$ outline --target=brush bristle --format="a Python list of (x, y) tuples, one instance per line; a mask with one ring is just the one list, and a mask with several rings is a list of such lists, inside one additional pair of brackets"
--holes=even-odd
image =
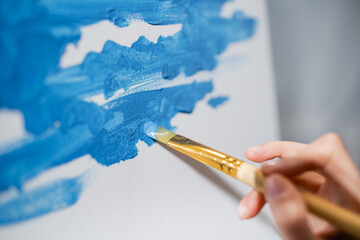
[(151, 138), (160, 142), (167, 144), (170, 139), (175, 136), (176, 136), (176, 134), (164, 128), (159, 126), (152, 122), (146, 122), (144, 125), (144, 133)]
[(151, 122), (146, 122), (144, 125), (144, 133), (149, 137), (155, 140), (156, 140), (156, 134), (158, 126), (155, 123)]

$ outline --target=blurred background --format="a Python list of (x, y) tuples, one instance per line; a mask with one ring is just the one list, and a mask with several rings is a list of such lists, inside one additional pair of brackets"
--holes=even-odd
[(338, 133), (343, 139), (353, 158), (360, 168), (360, 19), (360, 0), (299, 0), (295, 1), (283, 0), (269, 0), (268, 3), (274, 63), (280, 118), (282, 139), (309, 143), (324, 133), (330, 131)]

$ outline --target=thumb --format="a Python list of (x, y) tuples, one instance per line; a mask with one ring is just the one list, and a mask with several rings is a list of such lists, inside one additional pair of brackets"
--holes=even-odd
[(307, 210), (304, 202), (300, 194), (296, 189), (294, 185), (287, 179), (281, 175), (277, 174), (274, 174), (267, 177), (265, 183), (265, 196), (267, 201), (270, 205), (272, 211), (276, 222), (283, 238), (288, 240), (307, 239), (314, 239), (307, 222)]

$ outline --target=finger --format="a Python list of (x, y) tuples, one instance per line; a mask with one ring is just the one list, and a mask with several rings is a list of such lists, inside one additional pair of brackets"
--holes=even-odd
[(305, 171), (319, 168), (323, 171), (328, 173), (330, 176), (339, 175), (339, 170), (345, 174), (349, 174), (354, 177), (359, 175), (358, 174), (356, 167), (348, 153), (340, 137), (335, 134), (329, 133), (331, 134), (326, 134), (311, 144), (308, 145), (295, 155), (291, 156), (283, 156), (280, 160), (264, 164), (262, 169), (265, 173), (270, 174), (274, 172), (278, 172), (289, 176), (299, 174)]
[(314, 215), (310, 214), (307, 217), (308, 222), (311, 230), (314, 235), (320, 237), (326, 237), (326, 239), (328, 239), (327, 237), (337, 235), (339, 234), (338, 230), (333, 226), (329, 223), (322, 219)]
[(309, 145), (309, 147), (299, 154), (299, 158), (305, 159), (310, 165), (314, 165), (322, 169), (325, 174), (334, 178), (340, 178), (344, 179), (343, 175), (344, 176), (355, 179), (359, 179), (359, 173), (356, 166), (348, 152), (341, 138), (337, 134), (329, 133), (324, 135)]
[(326, 179), (324, 176), (316, 172), (312, 171), (308, 171), (301, 174), (291, 178), (291, 181), (296, 185), (308, 190), (309, 191), (313, 192), (317, 192), (321, 186), (325, 183)]
[(238, 214), (241, 220), (242, 219), (248, 219), (253, 217), (257, 215), (265, 204), (264, 195), (259, 192), (255, 190), (253, 190), (243, 198), (240, 202), (238, 210)]
[(353, 195), (360, 200), (360, 193), (355, 189), (360, 183), (360, 179), (358, 171), (346, 149), (340, 137), (335, 134), (331, 133), (324, 135), (298, 153), (298, 155), (289, 159), (280, 159), (279, 161), (263, 164), (262, 170), (265, 174), (280, 173), (289, 176), (294, 176), (309, 170), (320, 169), (326, 177), (331, 179), (348, 193)]
[(279, 159), (279, 160), (266, 163), (264, 163), (261, 167), (262, 171), (267, 175), (274, 173), (279, 173), (287, 176), (290, 177), (296, 176), (305, 172), (306, 171), (313, 170), (319, 168), (319, 166), (312, 162), (306, 160), (299, 157), (296, 157), (292, 158), (284, 159)]
[(291, 184), (289, 180), (282, 176), (278, 174), (274, 174), (266, 178), (265, 184), (265, 196), (267, 201), (270, 205), (272, 211), (282, 236), (285, 239), (291, 240), (302, 239), (313, 239), (313, 236), (308, 225), (307, 220), (307, 210), (304, 202), (300, 195), (297, 191), (295, 187)]
[(306, 144), (296, 143), (297, 142), (279, 141), (274, 141), (262, 145), (260, 146), (249, 148), (245, 151), (245, 156), (250, 160), (257, 162), (262, 162), (276, 158), (288, 158), (296, 156), (297, 154), (307, 146)]

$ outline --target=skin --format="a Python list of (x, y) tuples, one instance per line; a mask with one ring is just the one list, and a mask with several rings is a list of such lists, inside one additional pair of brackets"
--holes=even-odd
[[(238, 214), (241, 219), (248, 219), (257, 215), (267, 201), (272, 211), (280, 233), (284, 239), (292, 240), (303, 239), (352, 239), (340, 232), (334, 227), (325, 221), (309, 214), (299, 192), (295, 188), (294, 184), (301, 186), (316, 194), (337, 204), (356, 212), (360, 213), (360, 175), (357, 168), (339, 136), (333, 133), (329, 133), (322, 136), (310, 144), (304, 144), (293, 142), (277, 141), (264, 144), (260, 146), (247, 149), (245, 154), (248, 159), (255, 162), (262, 163), (262, 171), (268, 176), (265, 182), (265, 191), (264, 195), (254, 190), (244, 197), (239, 204)], [(279, 158), (277, 160), (269, 161), (275, 158)]]

